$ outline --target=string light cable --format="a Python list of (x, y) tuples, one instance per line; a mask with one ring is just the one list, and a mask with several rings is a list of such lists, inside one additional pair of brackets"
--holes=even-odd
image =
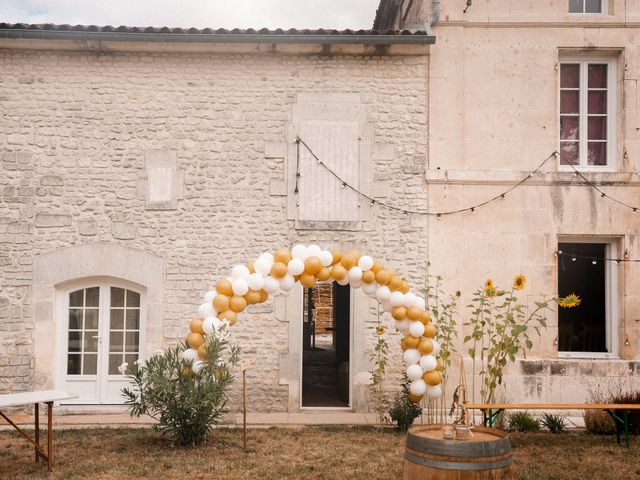
[(594, 265), (599, 262), (614, 262), (618, 264), (623, 262), (630, 263), (640, 263), (640, 259), (617, 258), (603, 257), (597, 257), (566, 252), (561, 250), (557, 250), (553, 254), (559, 258), (570, 258), (572, 262), (578, 259), (582, 259), (591, 261)]

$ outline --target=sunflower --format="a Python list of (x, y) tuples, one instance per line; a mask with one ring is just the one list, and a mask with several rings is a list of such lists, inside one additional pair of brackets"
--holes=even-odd
[(385, 329), (385, 327), (383, 326), (378, 326), (376, 329), (376, 330), (378, 334), (378, 335), (382, 335), (384, 333)]
[(564, 308), (569, 308), (576, 307), (580, 305), (581, 301), (580, 297), (574, 293), (572, 293), (564, 297), (559, 299), (559, 305)]
[(514, 282), (514, 288), (517, 290), (522, 290), (524, 287), (526, 283), (526, 278), (524, 275), (520, 274), (515, 277)]
[(491, 278), (490, 278), (486, 280), (485, 285), (485, 289), (490, 288), (494, 288), (494, 286), (493, 282)]

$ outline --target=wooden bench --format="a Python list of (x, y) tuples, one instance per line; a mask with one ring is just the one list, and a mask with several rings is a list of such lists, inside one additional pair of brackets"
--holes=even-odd
[(614, 421), (616, 428), (617, 443), (621, 444), (621, 428), (624, 428), (626, 448), (629, 448), (629, 434), (628, 415), (631, 410), (640, 410), (640, 404), (464, 404), (463, 407), (466, 412), (476, 409), (481, 410), (483, 417), (483, 425), (492, 427), (495, 419), (500, 413), (506, 410), (599, 410), (606, 411)]
[[(27, 392), (21, 393), (0, 395), (0, 415), (22, 435), (27, 440), (34, 446), (35, 456), (35, 462), (38, 463), (40, 457), (47, 461), (48, 472), (52, 472), (52, 464), (53, 426), (52, 413), (53, 403), (57, 401), (77, 398), (77, 395), (57, 390)], [(32, 438), (20, 428), (1, 411), (2, 408), (34, 404), (35, 423), (35, 438)], [(47, 403), (47, 448), (46, 453), (40, 442), (39, 413), (39, 403)]]

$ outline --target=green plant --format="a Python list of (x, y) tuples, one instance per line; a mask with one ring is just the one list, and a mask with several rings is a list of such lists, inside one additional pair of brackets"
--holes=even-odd
[(509, 427), (509, 430), (521, 432), (534, 432), (540, 430), (540, 424), (539, 420), (532, 416), (529, 412), (525, 411), (521, 411), (519, 412), (515, 412), (509, 415), (508, 423)]
[[(239, 359), (239, 347), (231, 346), (226, 338), (213, 337), (204, 345), (208, 359), (194, 363), (190, 360), (185, 360), (182, 355), (186, 348), (186, 344), (179, 344), (149, 358), (142, 365), (136, 364), (128, 367), (126, 375), (132, 384), (132, 388), (124, 388), (122, 392), (131, 415), (137, 417), (146, 414), (158, 421), (152, 428), (168, 436), (181, 445), (191, 444), (195, 445), (204, 442), (210, 429), (218, 423), (228, 399), (227, 394), (229, 386), (233, 380), (232, 369)], [(198, 373), (193, 374), (193, 366)]]
[(566, 426), (565, 421), (563, 417), (559, 415), (544, 413), (540, 422), (543, 426), (547, 428), (551, 433), (561, 433), (566, 431)]
[[(623, 382), (610, 384), (606, 392), (600, 387), (594, 389), (590, 389), (588, 399), (589, 403), (627, 404), (640, 404), (640, 391), (634, 390)], [(597, 410), (585, 410), (583, 415), (586, 429), (589, 433), (600, 434), (612, 434), (616, 432), (616, 424), (609, 414), (603, 411)], [(640, 434), (640, 412), (631, 410), (628, 414), (629, 428), (629, 432), (633, 434)]]
[(374, 409), (378, 416), (379, 424), (386, 423), (386, 413), (388, 405), (384, 389), (384, 381), (386, 369), (388, 350), (388, 343), (384, 337), (385, 329), (381, 322), (381, 317), (380, 306), (378, 305), (375, 310), (377, 317), (377, 323), (375, 328), (376, 340), (373, 352), (369, 358), (375, 363), (372, 372), (372, 382), (370, 386), (371, 397), (374, 405)]
[(401, 391), (396, 396), (389, 412), (389, 416), (392, 421), (396, 423), (396, 427), (399, 432), (406, 432), (413, 423), (415, 419), (422, 414), (422, 407), (418, 404), (411, 402), (408, 398), (410, 382), (405, 373), (403, 374)]

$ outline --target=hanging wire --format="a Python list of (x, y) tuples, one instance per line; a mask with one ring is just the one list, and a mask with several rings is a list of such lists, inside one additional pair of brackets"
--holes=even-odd
[(607, 257), (597, 257), (586, 255), (577, 254), (560, 250), (558, 250), (553, 253), (560, 259), (568, 258), (572, 261), (576, 261), (578, 259), (583, 259), (591, 261), (593, 263), (597, 264), (598, 261), (604, 262), (605, 261), (620, 263), (626, 262), (635, 263), (640, 263), (640, 259), (613, 258)]

